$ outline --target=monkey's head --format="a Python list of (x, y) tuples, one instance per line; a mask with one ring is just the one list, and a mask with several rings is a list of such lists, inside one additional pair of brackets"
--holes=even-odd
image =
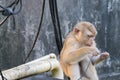
[(94, 25), (89, 22), (87, 22), (83, 21), (85, 22), (81, 22), (77, 24), (76, 24), (73, 30), (73, 32), (75, 36), (75, 38), (78, 39), (76, 40), (80, 42), (80, 44), (87, 46), (92, 46), (94, 40), (97, 34), (97, 31)]

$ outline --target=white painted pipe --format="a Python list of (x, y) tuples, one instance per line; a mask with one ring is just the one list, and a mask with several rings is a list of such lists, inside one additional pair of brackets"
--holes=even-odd
[(35, 62), (38, 62), (42, 60), (43, 62), (43, 60), (56, 59), (56, 55), (53, 53), (50, 54), (43, 57), (30, 62), (29, 62), (25, 64), (31, 64)]
[[(61, 67), (59, 63), (56, 59), (56, 56), (53, 54), (49, 54), (51, 55), (48, 55), (39, 59), (35, 60), (19, 66), (17, 67), (12, 68), (4, 71), (2, 71), (4, 77), (9, 80), (14, 80), (19, 79), (30, 76), (39, 74), (44, 72), (51, 71), (52, 73), (52, 77), (54, 78), (63, 79), (63, 72)], [(0, 80), (3, 80), (1, 78), (0, 76)]]

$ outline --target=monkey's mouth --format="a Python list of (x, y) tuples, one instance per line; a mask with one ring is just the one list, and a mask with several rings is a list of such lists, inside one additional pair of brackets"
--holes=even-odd
[(87, 44), (88, 47), (89, 45), (89, 47), (93, 45), (89, 44)]
[(86, 44), (86, 46), (90, 46), (88, 47), (92, 46), (92, 42), (91, 44)]
[(89, 47), (93, 45), (93, 42), (89, 42), (85, 44), (87, 45), (85, 46), (89, 46)]

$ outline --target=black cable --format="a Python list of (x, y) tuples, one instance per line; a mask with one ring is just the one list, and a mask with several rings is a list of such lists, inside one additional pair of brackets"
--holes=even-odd
[[(11, 7), (15, 7), (16, 4), (18, 4), (19, 0), (16, 0), (8, 6), (6, 8)], [(0, 5), (0, 9), (1, 7), (4, 11), (5, 7), (4, 7)]]
[[(10, 15), (6, 16), (0, 23), (0, 26), (11, 16)], [(0, 73), (2, 80), (7, 80), (3, 75), (1, 70), (0, 69)], [(4, 10), (0, 10), (0, 12), (5, 12), (3, 11), (7, 8), (4, 8), (4, 7), (0, 5), (0, 9), (1, 8)]]
[[(0, 5), (0, 8), (4, 9), (0, 11), (0, 13), (1, 11), (4, 16), (15, 15), (19, 13), (22, 9), (22, 0), (15, 0), (10, 6), (6, 7), (4, 7)], [(15, 11), (16, 6), (19, 4), (20, 2), (20, 7), (18, 11)]]
[(1, 5), (0, 4), (0, 8), (4, 9), (0, 12), (2, 12), (2, 15), (7, 16), (11, 15), (13, 12), (13, 11), (10, 7), (6, 8)]
[(2, 80), (4, 80), (4, 78), (1, 70), (0, 69), (0, 73)]
[(8, 6), (6, 7), (11, 7), (17, 3), (18, 1), (19, 0), (14, 0), (14, 2), (13, 2)]
[[(16, 2), (16, 4), (14, 8), (13, 9), (14, 13), (13, 11), (13, 15), (15, 15), (19, 13), (22, 9), (22, 0), (18, 0), (18, 2)], [(20, 7), (18, 11), (15, 12), (15, 9), (18, 4), (19, 3), (20, 3)]]
[(55, 34), (56, 42), (58, 48), (59, 54), (61, 50), (61, 48), (59, 43), (60, 43), (59, 33), (58, 32), (58, 27), (56, 19), (56, 15), (55, 6), (53, 0), (51, 2), (51, 12), (52, 10), (51, 15), (53, 23), (54, 29)]
[(7, 19), (11, 16), (9, 16), (5, 17), (0, 23), (0, 27)]
[(61, 33), (60, 24), (58, 12), (57, 4), (56, 0), (54, 0), (55, 9), (56, 13), (56, 17), (58, 28), (59, 38), (60, 44), (59, 42), (60, 46), (60, 48), (61, 50), (63, 45), (62, 42), (62, 38)]
[[(59, 41), (57, 30), (56, 25), (54, 12), (54, 6), (52, 1), (54, 0), (49, 0), (50, 11), (52, 19), (54, 30), (55, 36), (56, 44), (58, 48), (59, 53), (60, 52)], [(58, 42), (58, 43), (57, 44), (57, 42)]]
[(32, 46), (26, 58), (25, 59), (24, 63), (25, 63), (31, 54), (31, 52), (32, 52), (35, 45), (37, 41), (40, 31), (43, 19), (44, 10), (45, 6), (45, 0), (43, 0), (42, 13), (40, 22), (36, 36)]
[[(1, 8), (4, 10), (0, 10), (1, 13), (2, 11), (2, 14), (6, 16), (0, 23), (0, 27), (11, 15), (15, 15), (19, 13), (22, 9), (22, 0), (16, 0), (6, 8), (0, 5), (0, 9)], [(18, 11), (14, 12), (15, 9), (18, 4), (19, 2), (20, 4), (20, 9)], [(11, 8), (9, 7), (13, 7), (13, 9)]]
[(3, 75), (1, 70), (0, 69), (0, 73), (2, 80), (7, 80)]
[(53, 23), (55, 36), (56, 44), (58, 48), (59, 54), (62, 48), (62, 40), (61, 33), (59, 20), (58, 13), (56, 0), (49, 0), (50, 11), (52, 20)]
[(13, 7), (14, 10), (16, 6), (17, 6), (20, 1), (21, 0), (15, 0), (14, 4), (10, 7)]
[(59, 20), (58, 13), (56, 0), (53, 0), (54, 7), (55, 11), (54, 9), (55, 13), (54, 11), (56, 18), (55, 16), (56, 21), (57, 33), (58, 33), (59, 43), (58, 41), (59, 47), (59, 53), (61, 51), (62, 47), (62, 40), (61, 33)]

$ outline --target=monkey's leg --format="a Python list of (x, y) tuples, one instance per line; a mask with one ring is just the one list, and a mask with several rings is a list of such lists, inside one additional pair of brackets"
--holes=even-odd
[(70, 80), (78, 80), (80, 77), (80, 69), (79, 64), (74, 64), (70, 65), (67, 69), (68, 69), (68, 74), (70, 78)]
[[(80, 75), (83, 75), (83, 80), (95, 80), (99, 80), (98, 77), (96, 70), (95, 65), (93, 65), (89, 57), (86, 57), (85, 59), (81, 61), (81, 65), (82, 67), (81, 68), (83, 72), (84, 73)], [(86, 79), (86, 78), (87, 78), (88, 79)]]

